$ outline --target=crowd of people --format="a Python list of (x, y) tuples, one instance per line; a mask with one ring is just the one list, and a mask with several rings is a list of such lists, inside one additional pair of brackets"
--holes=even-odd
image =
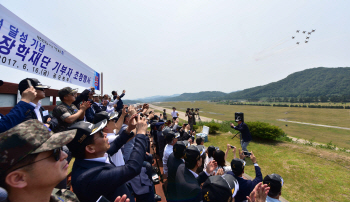
[[(226, 201), (274, 202), (279, 201), (283, 184), (283, 178), (277, 174), (271, 174), (263, 177), (255, 156), (252, 151), (248, 157), (244, 152), (252, 138), (245, 139), (247, 129), (242, 120), (237, 120), (238, 125), (232, 127), (242, 132), (243, 139), (241, 143), (242, 152), (239, 148), (236, 158), (237, 147), (227, 144), (226, 153), (214, 146), (204, 147), (204, 139), (197, 137), (193, 127), (198, 110), (190, 109), (186, 112), (189, 122), (179, 126), (179, 115), (174, 107), (171, 113), (173, 119), (169, 121), (165, 110), (157, 116), (147, 104), (124, 106), (122, 99), (125, 94), (125, 90), (119, 95), (116, 91), (112, 91), (112, 95), (96, 95), (94, 87), (86, 89), (78, 95), (77, 89), (66, 87), (59, 90), (57, 95), (61, 102), (50, 113), (41, 106), (41, 100), (45, 98), (45, 92), (50, 86), (41, 84), (39, 80), (34, 78), (26, 78), (19, 82), (18, 89), (22, 98), (7, 115), (0, 115), (0, 201), (14, 202), (49, 201), (79, 201), (83, 202), (110, 201), (120, 202), (127, 201), (146, 202), (161, 201), (186, 201), (190, 202), (209, 201), (219, 202)], [(256, 177), (252, 181), (244, 177), (245, 158), (250, 158), (255, 167)], [(163, 199), (155, 193), (155, 184), (159, 181), (159, 177), (164, 180), (163, 189), (166, 199)], [(70, 184), (66, 182), (69, 163), (74, 159)], [(158, 158), (162, 161), (163, 172), (160, 176), (154, 174), (161, 170), (154, 166)], [(232, 149), (233, 157), (229, 164), (228, 154)]]

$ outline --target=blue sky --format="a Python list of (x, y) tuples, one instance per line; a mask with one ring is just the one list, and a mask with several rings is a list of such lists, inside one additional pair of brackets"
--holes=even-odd
[[(350, 63), (348, 52), (350, 45), (349, 35), (350, 1), (268, 1), (219, 1), (120, 1), (52, 0), (48, 1), (0, 0), (1, 4), (93, 69), (104, 74), (104, 92), (109, 94), (113, 90), (127, 90), (126, 100), (156, 95), (169, 95), (187, 92), (214, 91), (230, 92), (267, 84), (284, 78), (294, 72), (316, 67), (347, 67)], [(35, 76), (0, 65), (0, 80), (18, 83), (22, 78)], [(58, 89), (67, 86), (62, 82), (50, 80), (43, 77), (37, 77), (43, 83), (48, 83), (54, 88)], [(311, 35), (308, 44), (304, 43), (306, 34), (296, 33), (296, 30), (310, 31), (316, 29)], [(295, 45), (298, 40), (301, 45)]]

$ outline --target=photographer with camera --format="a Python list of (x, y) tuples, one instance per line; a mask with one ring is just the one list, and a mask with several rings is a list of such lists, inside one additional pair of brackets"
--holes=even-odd
[(247, 147), (252, 139), (249, 129), (246, 123), (243, 122), (241, 117), (239, 116), (238, 116), (235, 121), (239, 124), (236, 126), (232, 123), (230, 124), (233, 129), (240, 131), (241, 135), (241, 144), (242, 150), (247, 151), (248, 151)]
[(189, 117), (188, 118), (188, 124), (190, 125), (190, 129), (192, 132), (193, 128), (193, 125), (195, 125), (195, 113), (193, 111), (194, 109), (187, 108), (185, 116)]

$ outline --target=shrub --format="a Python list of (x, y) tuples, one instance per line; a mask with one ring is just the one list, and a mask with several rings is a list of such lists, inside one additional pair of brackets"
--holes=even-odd
[(209, 134), (216, 134), (220, 127), (220, 123), (217, 123), (213, 121), (212, 122), (208, 122), (203, 125), (210, 127), (209, 128)]
[(270, 125), (269, 123), (261, 122), (247, 122), (246, 124), (248, 125), (250, 132), (253, 137), (257, 137), (265, 139), (269, 139), (274, 140), (282, 137), (286, 135), (285, 134), (284, 131), (280, 128), (276, 126)]
[(199, 126), (197, 125), (193, 125), (193, 128), (196, 132), (198, 130)]

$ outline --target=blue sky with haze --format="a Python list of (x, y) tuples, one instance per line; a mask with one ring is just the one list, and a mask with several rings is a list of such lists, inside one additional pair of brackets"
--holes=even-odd
[[(187, 92), (212, 91), (232, 92), (280, 80), (294, 72), (316, 67), (347, 67), (350, 63), (348, 52), (350, 45), (350, 1), (284, 1), (280, 0), (250, 1), (186, 1), (182, 0), (174, 1), (122, 1), (52, 0), (48, 1), (30, 0), (0, 0), (1, 4), (83, 62), (95, 70), (104, 73), (104, 92), (109, 94), (113, 90), (127, 90), (126, 100), (156, 95), (169, 95)], [(0, 80), (18, 83), (22, 78), (35, 76), (30, 74), (0, 65)], [(57, 89), (65, 87), (65, 83), (37, 76), (40, 81)], [(304, 43), (306, 35), (295, 31), (310, 31), (316, 29), (311, 35), (308, 44)], [(295, 44), (300, 40), (300, 45)], [(83, 88), (79, 87), (81, 93)]]

